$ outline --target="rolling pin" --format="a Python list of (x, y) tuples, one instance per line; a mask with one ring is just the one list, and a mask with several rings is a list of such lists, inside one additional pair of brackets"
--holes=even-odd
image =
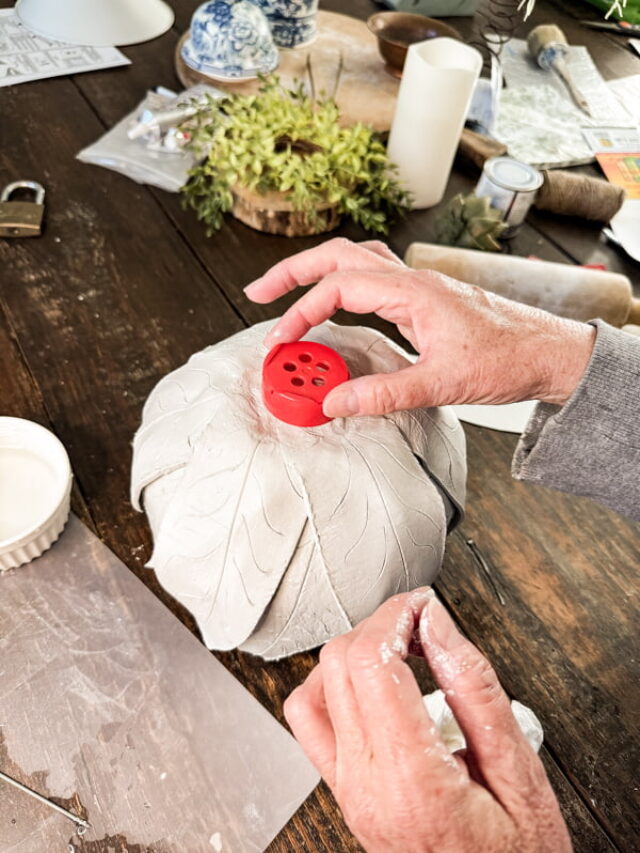
[(627, 323), (640, 324), (640, 299), (634, 297), (629, 279), (624, 275), (572, 265), (431, 244), (425, 243), (412, 243), (404, 256), (407, 265), (416, 269), (432, 269), (464, 282), (474, 284), (507, 298), (535, 307), (541, 308), (557, 315), (583, 321), (601, 318), (613, 326), (620, 327)]

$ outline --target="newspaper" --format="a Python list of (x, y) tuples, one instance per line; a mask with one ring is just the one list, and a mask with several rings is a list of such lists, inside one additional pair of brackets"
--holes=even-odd
[(529, 55), (526, 42), (514, 38), (505, 45), (501, 58), (507, 88), (502, 91), (497, 123), (494, 129), (494, 137), (507, 144), (511, 155), (541, 168), (576, 165), (593, 161), (593, 153), (582, 134), (583, 128), (602, 127), (634, 128), (637, 120), (601, 77), (586, 48), (570, 46), (567, 63), (574, 79), (589, 106), (591, 117), (575, 106), (564, 84), (553, 71), (542, 71)]
[(615, 94), (618, 99), (632, 115), (635, 119), (638, 127), (640, 128), (640, 74), (635, 74), (626, 77), (614, 79), (607, 82), (608, 88)]
[(13, 85), (34, 80), (63, 75), (74, 74), (130, 64), (130, 60), (114, 47), (98, 47), (71, 45), (39, 36), (24, 27), (17, 17), (13, 9), (2, 9), (0, 13), (0, 87)]

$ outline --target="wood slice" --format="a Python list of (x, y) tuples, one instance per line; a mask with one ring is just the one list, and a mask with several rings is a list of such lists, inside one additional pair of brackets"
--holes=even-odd
[[(341, 55), (343, 66), (336, 98), (341, 114), (341, 122), (346, 125), (362, 122), (381, 132), (388, 131), (391, 126), (400, 81), (388, 73), (378, 52), (376, 39), (365, 23), (349, 16), (320, 10), (317, 16), (317, 37), (311, 44), (294, 49), (280, 49), (280, 65), (275, 72), (287, 87), (297, 80), (306, 79), (306, 61), (310, 54), (316, 92), (333, 93)], [(217, 80), (187, 67), (181, 56), (181, 49), (189, 34), (188, 30), (178, 42), (175, 55), (176, 72), (182, 84), (186, 87), (205, 82), (236, 94), (253, 94), (259, 89), (259, 79), (235, 83)]]
[(340, 217), (335, 205), (327, 203), (316, 207), (319, 217), (318, 221), (309, 222), (303, 213), (294, 210), (292, 203), (288, 201), (285, 194), (273, 191), (263, 195), (243, 187), (235, 186), (232, 190), (234, 201), (232, 212), (235, 217), (248, 226), (263, 232), (285, 236), (305, 236), (323, 233), (335, 229), (339, 223)]

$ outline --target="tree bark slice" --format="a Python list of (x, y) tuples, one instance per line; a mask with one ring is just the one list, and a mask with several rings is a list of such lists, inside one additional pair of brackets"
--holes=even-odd
[(236, 185), (232, 190), (234, 201), (232, 212), (235, 217), (245, 224), (259, 231), (284, 236), (305, 236), (324, 233), (332, 230), (338, 226), (341, 217), (335, 205), (327, 202), (317, 206), (318, 220), (309, 220), (305, 213), (294, 210), (292, 203), (287, 200), (286, 194), (274, 191), (264, 194)]

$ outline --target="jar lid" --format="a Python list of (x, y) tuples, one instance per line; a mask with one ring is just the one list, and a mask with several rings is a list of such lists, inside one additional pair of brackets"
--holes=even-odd
[(57, 437), (43, 426), (25, 419), (10, 417), (0, 417), (0, 482), (5, 487), (0, 495), (0, 572), (23, 564), (38, 556), (57, 539), (68, 517), (72, 475), (68, 456), (64, 447)]
[(346, 363), (336, 351), (322, 344), (311, 342), (302, 341), (278, 345), (272, 349), (264, 360), (262, 376), (262, 394), (266, 408), (278, 419), (291, 425), (307, 427), (317, 426), (328, 422), (332, 419), (325, 416), (322, 409), (323, 400), (333, 388), (349, 380), (350, 376)]
[(505, 189), (519, 191), (532, 191), (537, 189), (543, 184), (543, 178), (540, 172), (529, 164), (506, 156), (487, 159), (484, 168), (485, 174), (495, 183)]

